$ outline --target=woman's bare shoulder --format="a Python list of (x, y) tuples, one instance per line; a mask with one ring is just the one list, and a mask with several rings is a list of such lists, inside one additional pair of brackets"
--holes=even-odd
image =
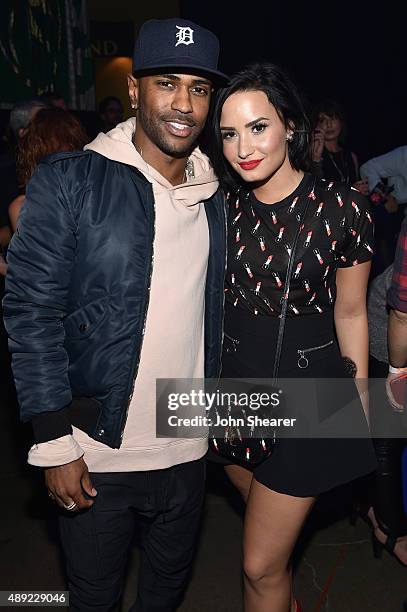
[(20, 209), (24, 201), (25, 197), (24, 193), (20, 195), (18, 195), (9, 205), (9, 211), (18, 210)]
[(22, 207), (25, 199), (25, 195), (23, 194), (18, 196), (9, 204), (8, 211), (11, 224), (13, 231), (16, 231), (17, 221)]

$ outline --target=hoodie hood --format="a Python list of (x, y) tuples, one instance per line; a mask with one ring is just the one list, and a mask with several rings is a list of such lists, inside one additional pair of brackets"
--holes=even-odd
[(163, 191), (170, 191), (173, 199), (180, 200), (187, 206), (192, 206), (211, 197), (216, 191), (218, 187), (218, 181), (207, 156), (202, 153), (197, 146), (188, 158), (193, 164), (195, 178), (189, 178), (187, 182), (174, 186), (156, 170), (145, 161), (136, 149), (133, 143), (133, 136), (136, 130), (136, 119), (132, 117), (107, 133), (99, 133), (95, 139), (84, 147), (85, 150), (92, 150), (112, 160), (133, 166), (139, 170), (153, 186), (154, 193), (158, 194)]

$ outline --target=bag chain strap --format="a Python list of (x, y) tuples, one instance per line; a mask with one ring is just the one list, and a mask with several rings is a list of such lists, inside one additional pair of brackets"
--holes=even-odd
[[(280, 319), (275, 360), (273, 370), (273, 385), (277, 385), (277, 380), (280, 363), (283, 339), (285, 327), (286, 317), (292, 270), (298, 241), (302, 225), (309, 206), (310, 200), (309, 194), (308, 194), (305, 206), (300, 218), (291, 253), (289, 259), (283, 294), (283, 301)], [(315, 178), (310, 194), (314, 192), (316, 182)]]

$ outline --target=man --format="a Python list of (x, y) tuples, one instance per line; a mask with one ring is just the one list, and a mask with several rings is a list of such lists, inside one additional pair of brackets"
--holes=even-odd
[[(387, 153), (369, 160), (361, 166), (360, 171), (362, 177), (368, 181), (372, 201), (380, 201), (373, 208), (375, 219), (375, 231), (376, 257), (374, 261), (373, 274), (379, 273), (394, 261), (397, 241), (405, 213), (407, 202), (407, 146), (401, 146)], [(383, 184), (383, 180), (387, 181), (387, 185)]]
[(61, 536), (67, 562), (71, 610), (111, 610), (120, 597), (124, 569), (134, 529), (142, 526), (141, 559), (137, 601), (131, 610), (139, 612), (171, 612), (181, 600), (193, 554), (204, 489), (204, 460), (208, 440), (155, 438), (155, 382), (157, 378), (201, 378), (219, 375), (225, 255), (224, 209), (215, 176), (205, 156), (194, 145), (206, 122), (214, 82), (225, 78), (217, 69), (219, 43), (214, 34), (191, 22), (177, 19), (147, 21), (141, 28), (134, 52), (133, 74), (128, 77), (130, 99), (136, 115), (107, 134), (101, 134), (81, 152), (55, 155), (40, 165), (27, 190), (27, 199), (10, 252), (5, 312), (22, 417), (32, 422), (36, 442), (29, 452), (29, 463), (44, 467), (48, 492), (61, 508)]
[(368, 181), (370, 193), (377, 185), (382, 183), (383, 179), (387, 179), (388, 186), (393, 188), (392, 192), (386, 196), (386, 206), (389, 212), (395, 212), (398, 206), (403, 206), (407, 204), (407, 146), (401, 146), (387, 153), (369, 160), (361, 166), (360, 170), (361, 176)]
[(98, 112), (101, 124), (101, 131), (107, 132), (114, 128), (119, 123), (123, 121), (123, 107), (120, 99), (114, 96), (108, 96), (99, 103)]

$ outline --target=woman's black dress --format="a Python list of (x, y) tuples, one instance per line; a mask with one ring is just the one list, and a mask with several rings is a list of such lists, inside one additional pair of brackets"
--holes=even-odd
[[(327, 389), (317, 407), (304, 397), (300, 407), (296, 406), (296, 414), (307, 416), (315, 411), (322, 421), (340, 415), (341, 437), (324, 436), (279, 439), (271, 457), (253, 470), (256, 480), (273, 490), (295, 496), (313, 496), (373, 471), (377, 465), (362, 407), (357, 397), (353, 380), (349, 379), (336, 341), (333, 314), (336, 292), (335, 279), (337, 267), (348, 267), (371, 260), (373, 228), (367, 200), (357, 191), (342, 184), (329, 183), (306, 174), (297, 189), (281, 202), (270, 205), (257, 201), (252, 193), (241, 195), (237, 201), (229, 201), (228, 265), (226, 287), (225, 333), (222, 374), (223, 378), (272, 378), (283, 290), (290, 249), (299, 223), (299, 215), (308, 197), (309, 204), (297, 246), (292, 274), (287, 317), (278, 378), (346, 379), (346, 384), (351, 385), (356, 401), (346, 406), (338, 405), (336, 388)], [(299, 350), (316, 348), (306, 353), (308, 364), (306, 368), (299, 367)], [(210, 451), (209, 458), (224, 464), (231, 462)]]

